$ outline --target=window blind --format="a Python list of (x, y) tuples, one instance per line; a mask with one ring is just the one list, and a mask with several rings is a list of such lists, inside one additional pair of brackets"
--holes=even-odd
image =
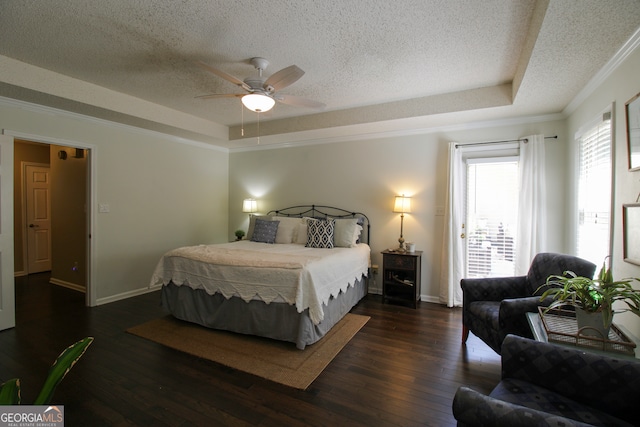
[(507, 157), (499, 159), (467, 159), (467, 192), (466, 203), (467, 219), (466, 223), (467, 237), (467, 270), (466, 277), (475, 278), (498, 276), (512, 276), (515, 270), (514, 257), (518, 210), (518, 158)]
[(577, 255), (594, 263), (599, 266), (610, 251), (612, 168), (611, 141), (611, 113), (605, 113), (602, 120), (578, 136), (579, 162), (578, 195), (577, 205), (578, 211), (578, 224), (576, 236)]

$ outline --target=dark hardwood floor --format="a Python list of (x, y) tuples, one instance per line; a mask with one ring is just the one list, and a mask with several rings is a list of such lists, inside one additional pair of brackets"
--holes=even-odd
[(466, 385), (487, 393), (500, 380), (500, 358), (491, 349), (473, 335), (465, 346), (461, 345), (461, 310), (422, 302), (418, 309), (384, 304), (379, 296), (369, 295), (352, 310), (356, 313), (371, 316), (370, 320), (306, 391), (296, 390), (164, 347), (124, 332), (127, 328), (164, 315), (157, 292), (93, 308), (84, 307), (84, 294), (49, 284), (47, 274), (40, 274), (16, 279), (16, 297), (17, 327), (0, 332), (0, 378), (21, 377), (23, 403), (31, 403), (38, 392), (53, 360), (68, 345), (85, 336), (95, 336), (95, 342), (57, 389), (54, 401), (65, 406), (66, 426), (211, 426), (218, 425), (263, 426), (455, 426), (451, 410), (452, 399), (459, 385)]

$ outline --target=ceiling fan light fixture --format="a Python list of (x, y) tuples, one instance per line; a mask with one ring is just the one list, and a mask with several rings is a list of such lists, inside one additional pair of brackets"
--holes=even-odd
[(255, 112), (264, 112), (268, 111), (273, 107), (275, 103), (275, 99), (263, 94), (253, 93), (242, 96), (241, 100), (244, 106), (248, 109)]

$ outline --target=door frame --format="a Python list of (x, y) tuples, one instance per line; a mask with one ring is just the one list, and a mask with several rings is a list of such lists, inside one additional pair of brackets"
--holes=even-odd
[[(87, 150), (87, 173), (86, 198), (87, 202), (86, 211), (87, 226), (86, 235), (87, 242), (86, 247), (87, 252), (86, 255), (87, 263), (85, 304), (91, 307), (96, 306), (97, 293), (95, 289), (96, 282), (96, 255), (95, 238), (96, 210), (94, 207), (97, 206), (97, 165), (98, 151), (95, 145), (86, 143), (45, 136), (24, 133), (3, 128), (2, 133), (15, 139), (21, 139), (51, 145), (58, 145), (73, 148), (79, 148)], [(10, 177), (13, 185), (13, 176)]]
[(468, 214), (466, 201), (468, 196), (467, 191), (467, 166), (470, 160), (477, 162), (481, 161), (485, 159), (488, 161), (497, 159), (514, 158), (519, 158), (519, 142), (507, 142), (486, 145), (476, 145), (470, 144), (468, 147), (463, 144), (459, 146), (460, 151), (459, 165), (463, 188), (460, 188), (458, 194), (463, 199), (460, 201), (463, 208), (462, 214), (464, 233), (463, 251), (464, 257), (463, 264), (465, 277), (468, 275), (468, 263), (469, 259), (468, 252), (468, 238), (469, 234), (468, 223)]

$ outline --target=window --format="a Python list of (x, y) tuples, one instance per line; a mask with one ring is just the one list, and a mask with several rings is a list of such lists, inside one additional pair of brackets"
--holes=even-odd
[(576, 248), (578, 256), (600, 265), (606, 256), (610, 254), (610, 231), (612, 180), (611, 131), (611, 113), (607, 111), (597, 123), (586, 127), (584, 131), (577, 133), (577, 139), (579, 154), (579, 170), (577, 203), (578, 219)]
[(510, 157), (495, 158), (468, 159), (466, 171), (467, 175), (466, 219), (467, 239), (467, 270), (466, 277), (473, 278), (504, 276), (513, 276), (515, 269), (514, 258), (518, 211), (518, 158)]

